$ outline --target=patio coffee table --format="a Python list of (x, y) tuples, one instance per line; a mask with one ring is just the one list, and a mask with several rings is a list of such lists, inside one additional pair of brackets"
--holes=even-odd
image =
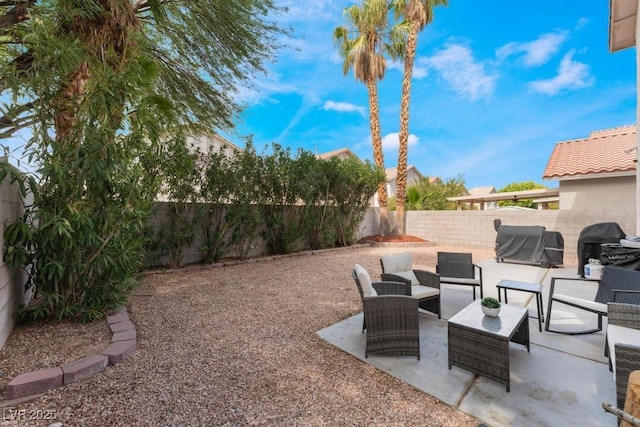
[(537, 316), (539, 327), (539, 331), (542, 332), (542, 324), (544, 316), (542, 298), (542, 285), (534, 283), (523, 282), (503, 279), (496, 286), (498, 290), (498, 297), (499, 301), (502, 301), (501, 296), (501, 290), (504, 290), (505, 303), (508, 303), (507, 294), (507, 290), (515, 290), (532, 293), (535, 295), (537, 307)]
[(510, 391), (509, 346), (510, 341), (526, 346), (528, 352), (530, 352), (528, 309), (520, 306), (502, 304), (499, 316), (495, 318), (483, 315), (480, 304), (480, 300), (476, 300), (451, 318), (448, 322), (448, 364), (449, 370), (454, 365), (504, 384), (508, 393)]

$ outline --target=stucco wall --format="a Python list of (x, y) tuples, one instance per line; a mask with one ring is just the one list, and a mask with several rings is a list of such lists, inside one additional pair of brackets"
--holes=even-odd
[(635, 211), (636, 195), (635, 180), (635, 176), (630, 176), (626, 177), (621, 177), (592, 179), (570, 180), (560, 181), (559, 186), (560, 210), (599, 210), (608, 207), (612, 210), (621, 211)]
[[(4, 345), (15, 323), (15, 318), (14, 313), (24, 299), (24, 275), (18, 271), (8, 268), (0, 256), (0, 348)], [(11, 185), (8, 178), (0, 183), (0, 252), (4, 253), (4, 232), (7, 226), (13, 220), (21, 216), (23, 212), (23, 205), (17, 185)]]

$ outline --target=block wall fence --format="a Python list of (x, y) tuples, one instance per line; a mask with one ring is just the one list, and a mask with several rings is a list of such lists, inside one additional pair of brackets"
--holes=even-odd
[(443, 244), (485, 248), (494, 248), (497, 234), (494, 227), (494, 219), (500, 219), (503, 225), (527, 226), (535, 225), (543, 226), (549, 231), (557, 231), (562, 234), (564, 241), (564, 263), (568, 265), (577, 265), (577, 243), (580, 232), (585, 227), (592, 224), (604, 222), (617, 222), (627, 235), (637, 235), (635, 212), (610, 210), (598, 211), (562, 210), (530, 210), (454, 211), (408, 211), (406, 221), (406, 233), (437, 243)]

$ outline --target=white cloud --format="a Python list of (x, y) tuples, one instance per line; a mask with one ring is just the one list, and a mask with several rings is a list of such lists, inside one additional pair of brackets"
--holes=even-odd
[[(420, 62), (421, 61), (415, 61), (413, 66), (412, 73), (412, 79), (418, 80), (427, 77), (428, 73), (427, 68), (420, 65), (424, 61)], [(396, 61), (390, 61), (386, 63), (388, 69), (398, 70), (401, 74), (404, 73), (404, 62)]]
[(452, 88), (456, 92), (462, 95), (467, 95), (473, 100), (488, 96), (492, 93), (495, 87), (496, 76), (488, 75), (485, 71), (484, 64), (475, 60), (470, 49), (465, 46), (452, 44), (441, 50), (431, 57), (424, 60), (429, 67), (437, 70)]
[[(390, 133), (386, 135), (382, 138), (382, 145), (384, 151), (397, 151), (399, 147), (399, 133)], [(408, 145), (409, 147), (417, 145), (419, 142), (419, 138), (413, 134), (409, 134), (408, 141)]]
[(341, 112), (358, 112), (365, 117), (366, 111), (364, 107), (355, 105), (350, 103), (342, 102), (326, 101), (323, 106), (323, 110), (331, 110)]
[(538, 66), (547, 62), (553, 54), (557, 53), (567, 37), (566, 31), (559, 31), (559, 32), (543, 34), (538, 39), (528, 42), (511, 42), (497, 49), (496, 53), (496, 57), (501, 60), (505, 59), (510, 56), (519, 54), (523, 54), (523, 60), (525, 65), (529, 67)]
[(297, 0), (279, 0), (277, 3), (278, 6), (287, 8), (286, 13), (278, 14), (278, 20), (282, 22), (310, 22), (314, 23), (320, 21), (329, 21), (340, 15), (346, 5), (342, 5), (338, 2), (323, 0), (306, 0), (304, 3)]
[(565, 89), (574, 90), (590, 86), (594, 83), (594, 79), (589, 72), (589, 67), (585, 64), (573, 60), (574, 50), (572, 50), (563, 57), (560, 64), (557, 75), (550, 79), (533, 81), (528, 85), (533, 91), (550, 95), (554, 95)]
[(589, 20), (590, 19), (584, 18), (580, 18), (577, 23), (575, 29), (578, 30), (582, 29), (583, 28), (588, 24)]

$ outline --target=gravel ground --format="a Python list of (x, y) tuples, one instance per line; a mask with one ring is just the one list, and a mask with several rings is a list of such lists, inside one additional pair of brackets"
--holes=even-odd
[[(317, 331), (361, 311), (361, 301), (350, 273), (354, 263), (361, 263), (376, 279), (380, 272), (379, 257), (386, 253), (413, 252), (415, 268), (435, 269), (436, 251), (472, 251), (476, 261), (494, 256), (493, 251), (436, 246), (401, 248), (365, 246), (235, 265), (222, 268), (187, 269), (168, 273), (149, 274), (143, 278), (128, 307), (130, 316), (137, 328), (138, 350), (124, 362), (84, 381), (53, 390), (32, 401), (4, 409), (0, 425), (27, 425), (48, 426), (56, 422), (63, 426), (161, 426), (262, 425), (303, 426), (392, 425), (437, 426), (478, 426), (477, 420), (335, 348), (318, 337)], [(1, 387), (18, 373), (62, 364), (104, 348), (111, 337), (105, 321), (86, 325), (60, 323), (17, 328), (0, 353)], [(16, 420), (16, 414), (24, 414), (34, 420)], [(43, 421), (44, 414), (56, 416)]]

